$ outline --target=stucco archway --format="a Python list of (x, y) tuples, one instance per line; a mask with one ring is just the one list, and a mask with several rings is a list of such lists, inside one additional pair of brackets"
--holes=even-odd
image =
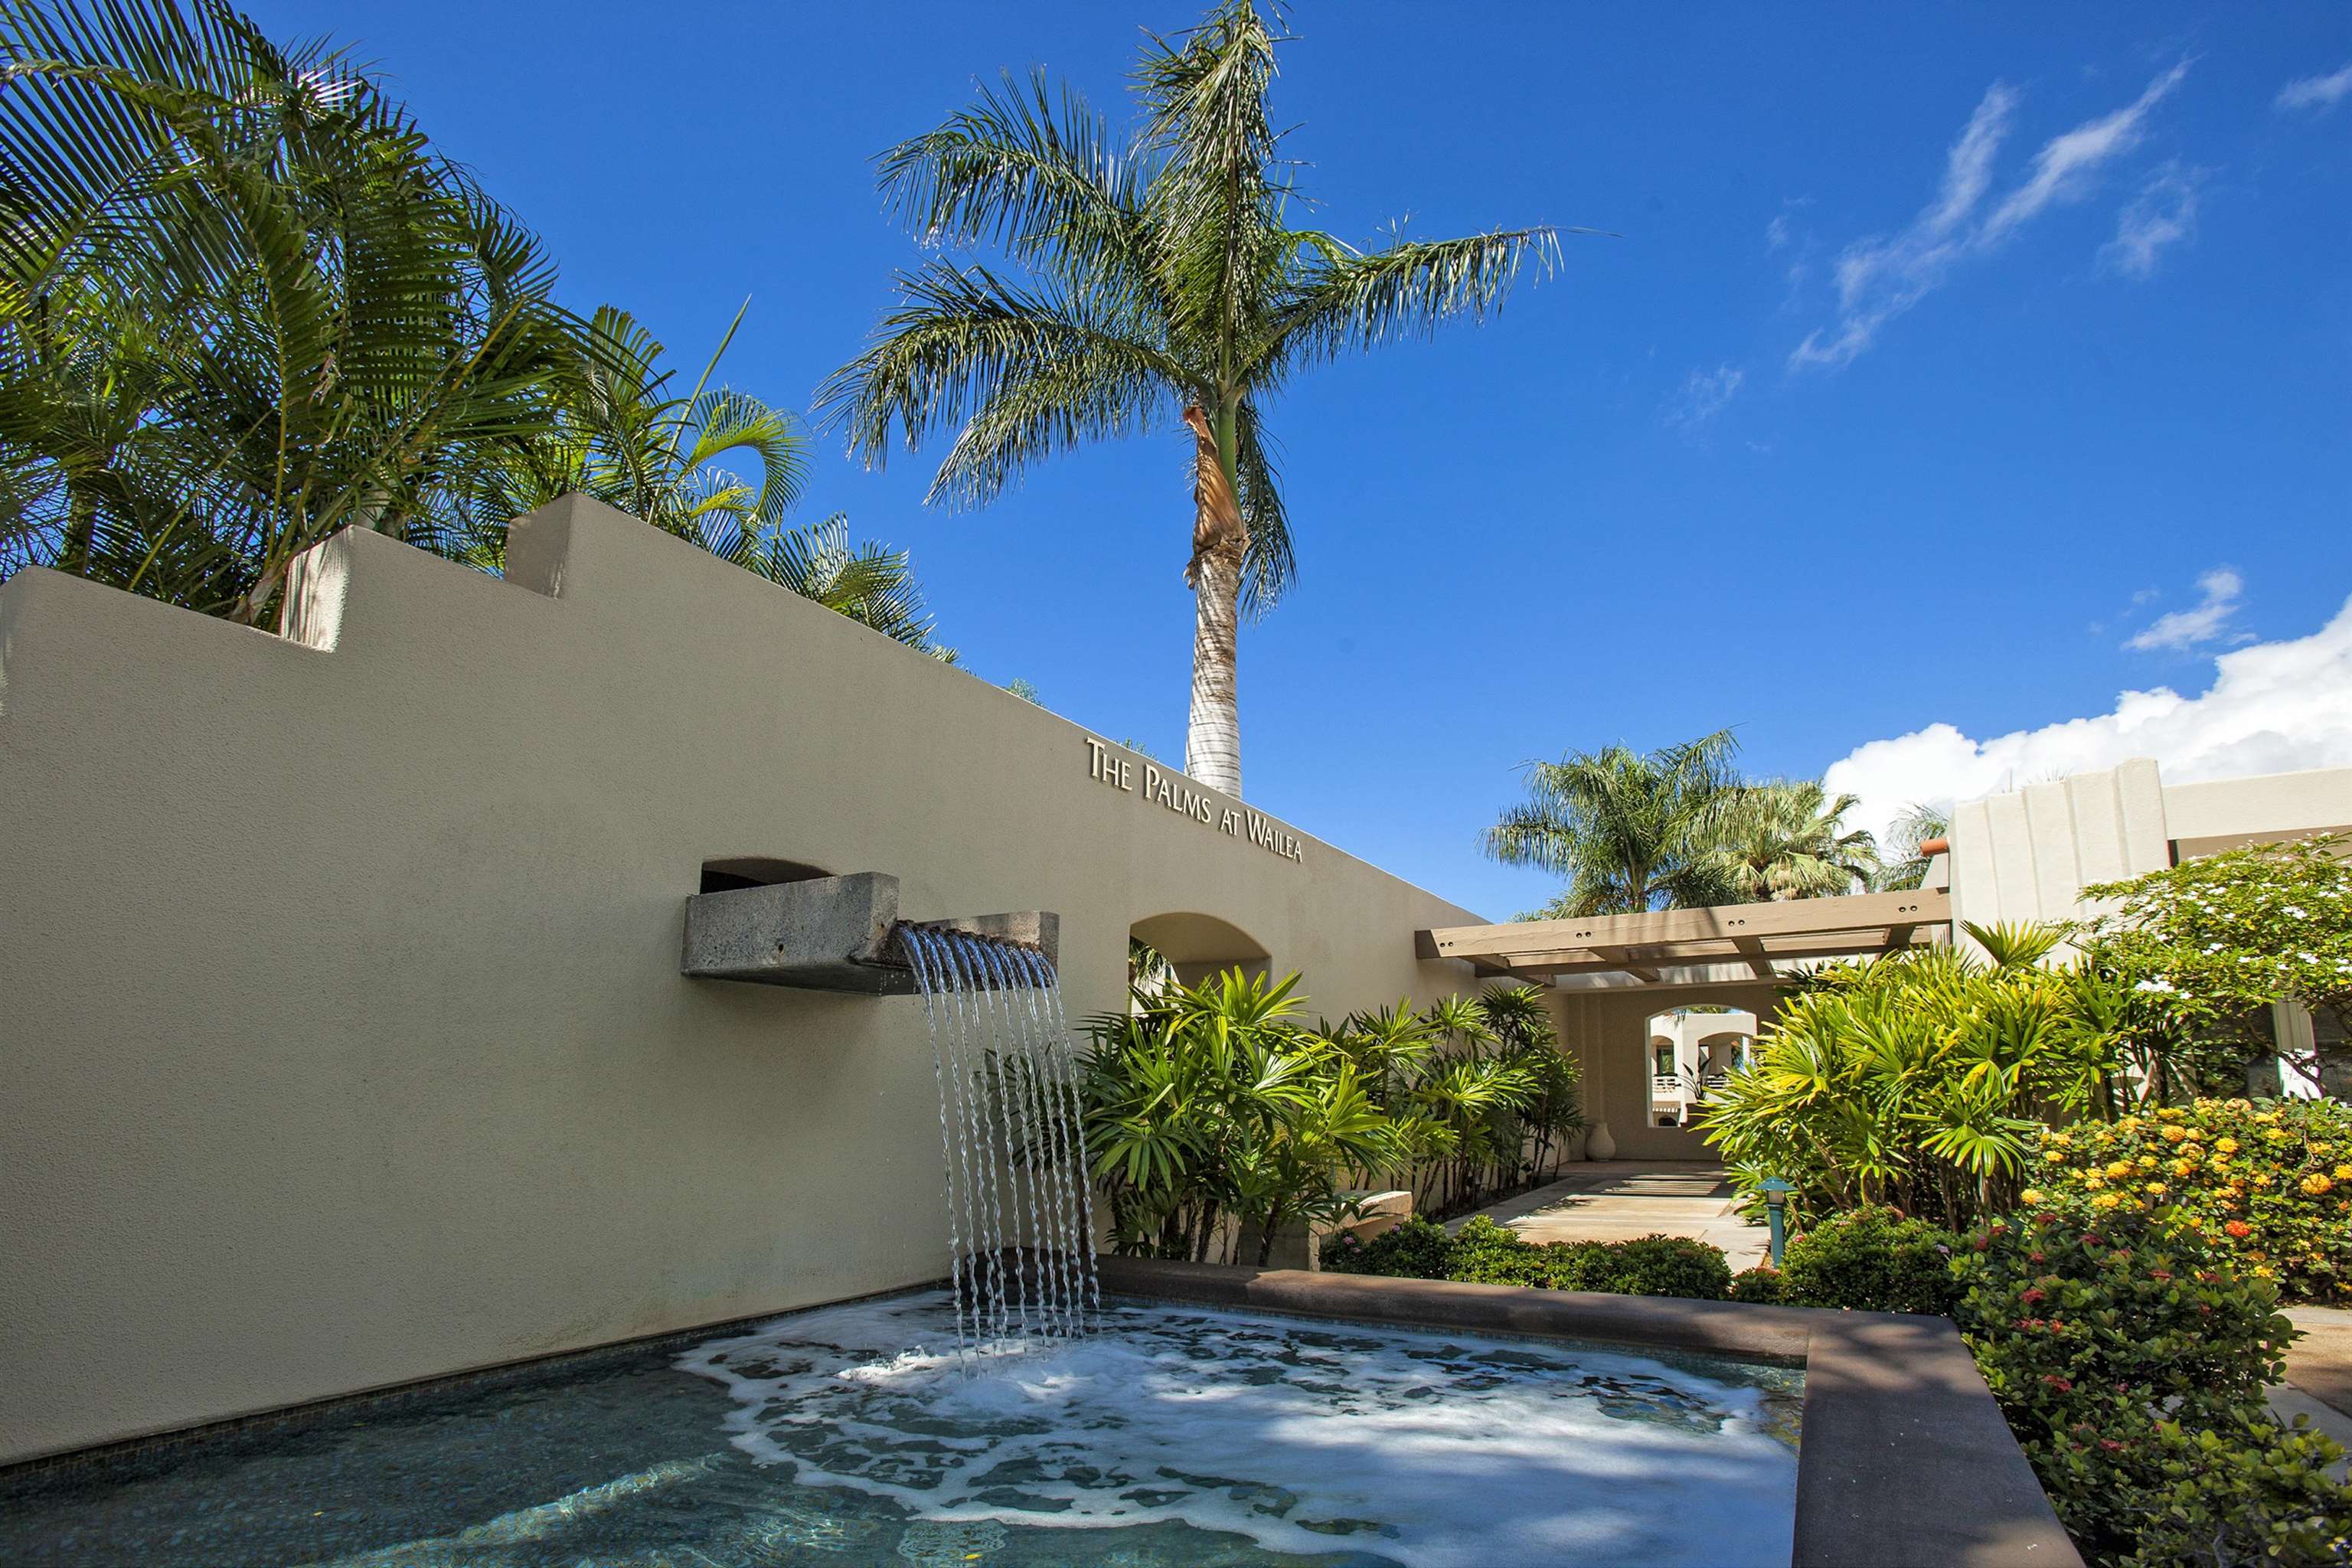
[(1261, 977), (1269, 972), (1270, 955), (1263, 944), (1242, 929), (1218, 917), (1198, 912), (1169, 912), (1136, 921), (1130, 927), (1130, 939), (1149, 945), (1167, 960), (1180, 983), (1190, 986), (1209, 976), (1234, 967)]

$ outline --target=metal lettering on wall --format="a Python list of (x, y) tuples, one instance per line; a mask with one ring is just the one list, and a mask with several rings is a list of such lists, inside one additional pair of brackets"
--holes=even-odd
[(1109, 745), (1088, 737), (1087, 741), (1089, 776), (1095, 781), (1133, 795), (1140, 784), (1141, 799), (1262, 847), (1286, 859), (1303, 864), (1302, 841), (1274, 820), (1248, 809), (1228, 805), (1179, 775), (1118, 753)]

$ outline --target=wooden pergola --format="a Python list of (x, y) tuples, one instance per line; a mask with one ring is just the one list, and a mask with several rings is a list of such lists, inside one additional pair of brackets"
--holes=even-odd
[(1944, 889), (1927, 889), (1562, 920), (1525, 921), (1498, 925), (1435, 928), (1415, 933), (1418, 956), (1467, 960), (1482, 973), (1557, 981), (1568, 978), (1575, 987), (1749, 984), (1785, 978), (1801, 961), (1862, 956), (1950, 941), (1950, 897)]

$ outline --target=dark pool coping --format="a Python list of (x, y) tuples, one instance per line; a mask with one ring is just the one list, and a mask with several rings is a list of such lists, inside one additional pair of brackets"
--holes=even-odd
[(1113, 1258), (1101, 1260), (1102, 1288), (1122, 1294), (1250, 1310), (1802, 1363), (1805, 1371), (1792, 1568), (2082, 1568), (2082, 1559), (2058, 1521), (1953, 1323), (1943, 1317), (1829, 1310)]

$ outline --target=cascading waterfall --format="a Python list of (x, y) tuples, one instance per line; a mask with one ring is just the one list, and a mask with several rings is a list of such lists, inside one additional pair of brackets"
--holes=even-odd
[(1032, 1341), (1073, 1337), (1088, 1331), (1099, 1309), (1090, 1194), (1074, 1054), (1053, 963), (1033, 949), (960, 931), (901, 924), (895, 933), (924, 1002), (935, 1058), (959, 1356), (1023, 1349)]

